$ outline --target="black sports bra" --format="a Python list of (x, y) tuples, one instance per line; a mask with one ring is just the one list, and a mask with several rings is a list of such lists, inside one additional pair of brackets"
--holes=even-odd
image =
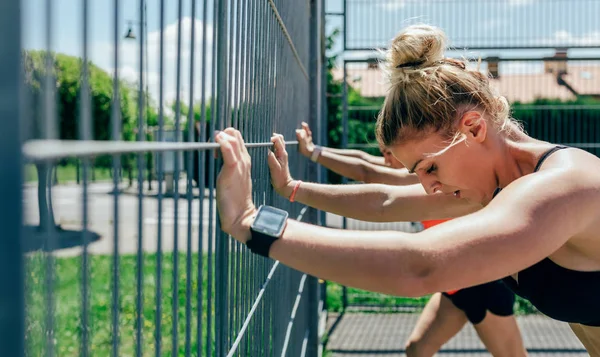
[[(558, 265), (548, 258), (544, 258), (543, 260), (523, 270), (518, 273), (518, 282), (510, 276), (503, 279), (504, 283), (518, 295), (528, 300), (540, 311), (548, 316), (557, 320), (573, 323), (578, 323), (591, 326), (600, 326), (600, 271), (585, 272), (568, 269)], [(538, 171), (543, 162), (553, 153), (559, 150), (567, 148), (566, 146), (557, 146), (543, 154), (533, 172)], [(499, 188), (494, 192), (494, 196), (500, 192)]]

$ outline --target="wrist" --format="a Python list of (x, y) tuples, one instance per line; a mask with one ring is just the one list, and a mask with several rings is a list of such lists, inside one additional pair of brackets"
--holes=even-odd
[(297, 182), (297, 180), (293, 180), (293, 179), (289, 181), (288, 182), (280, 191), (281, 196), (289, 200), (290, 197), (292, 193)]
[(320, 146), (316, 145), (315, 144), (312, 152), (310, 156), (310, 160), (316, 163), (321, 154), (323, 150), (324, 149)]
[(254, 209), (248, 211), (240, 220), (237, 225), (232, 236), (234, 238), (242, 243), (246, 243), (251, 237), (251, 233), (250, 230), (251, 226), (254, 221), (257, 212), (256, 208), (252, 208)]

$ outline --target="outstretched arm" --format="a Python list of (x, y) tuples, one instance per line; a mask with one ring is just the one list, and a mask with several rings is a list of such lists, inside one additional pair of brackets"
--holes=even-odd
[(342, 156), (329, 151), (323, 151), (316, 162), (339, 174), (353, 180), (368, 183), (379, 183), (393, 185), (410, 185), (419, 183), (418, 177), (414, 174), (410, 174), (406, 168), (396, 169), (390, 167), (375, 165), (361, 159), (353, 157)]
[(388, 167), (385, 162), (384, 158), (379, 156), (375, 156), (361, 150), (349, 149), (340, 149), (328, 147), (322, 147), (323, 152), (328, 152), (339, 155), (356, 158), (367, 162), (371, 164), (384, 167)]
[[(457, 217), (474, 211), (482, 207), (470, 203), (465, 200), (442, 194), (428, 195), (420, 184), (401, 186), (396, 185), (374, 184), (333, 185), (302, 182), (296, 191), (295, 200), (302, 203), (321, 210), (356, 219), (375, 222), (415, 221), (427, 219), (439, 219)], [(298, 182), (292, 179), (289, 170), (288, 159), (283, 136), (275, 135), (272, 139), (275, 153), (268, 158), (272, 184), (278, 194), (289, 199), (295, 186)]]
[[(290, 220), (284, 233), (271, 247), (270, 256), (293, 268), (321, 278), (363, 289), (402, 296), (420, 296), (430, 293), (471, 286), (505, 277), (532, 265), (553, 253), (592, 222), (600, 208), (600, 191), (598, 175), (592, 175), (569, 168), (542, 171), (519, 179), (506, 188), (485, 208), (470, 215), (452, 220), (416, 234), (419, 239), (413, 239), (410, 233), (396, 232), (362, 232), (337, 230), (310, 225)], [(250, 159), (239, 132), (228, 129), (216, 139), (221, 146), (224, 162), (217, 184), (217, 202), (223, 230), (244, 244), (250, 237), (249, 229), (256, 211), (251, 199)]]
[[(371, 155), (363, 151), (350, 149), (339, 149), (322, 146), (319, 146), (321, 153), (327, 152), (342, 156), (355, 158), (377, 166), (387, 167), (388, 166), (385, 161), (385, 158)], [(310, 159), (316, 147), (312, 139), (312, 132), (307, 123), (303, 122), (302, 125), (302, 129), (296, 130), (296, 134), (299, 144), (298, 148), (301, 154)], [(330, 168), (333, 172), (338, 172), (334, 169)], [(325, 163), (323, 165), (329, 168)]]

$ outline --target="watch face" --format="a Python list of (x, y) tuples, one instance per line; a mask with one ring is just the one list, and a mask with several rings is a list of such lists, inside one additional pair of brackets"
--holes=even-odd
[(285, 224), (286, 220), (288, 216), (287, 212), (267, 206), (262, 206), (259, 210), (258, 214), (252, 226), (253, 229), (260, 231), (267, 234), (275, 236), (280, 234)]

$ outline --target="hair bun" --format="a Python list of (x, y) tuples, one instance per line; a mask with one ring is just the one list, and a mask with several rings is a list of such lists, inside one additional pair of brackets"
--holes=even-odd
[(441, 29), (430, 25), (413, 25), (406, 28), (396, 35), (393, 40), (387, 56), (388, 70), (392, 71), (398, 68), (415, 67), (422, 66), (426, 67), (436, 62), (443, 60), (447, 41), (446, 36)]

